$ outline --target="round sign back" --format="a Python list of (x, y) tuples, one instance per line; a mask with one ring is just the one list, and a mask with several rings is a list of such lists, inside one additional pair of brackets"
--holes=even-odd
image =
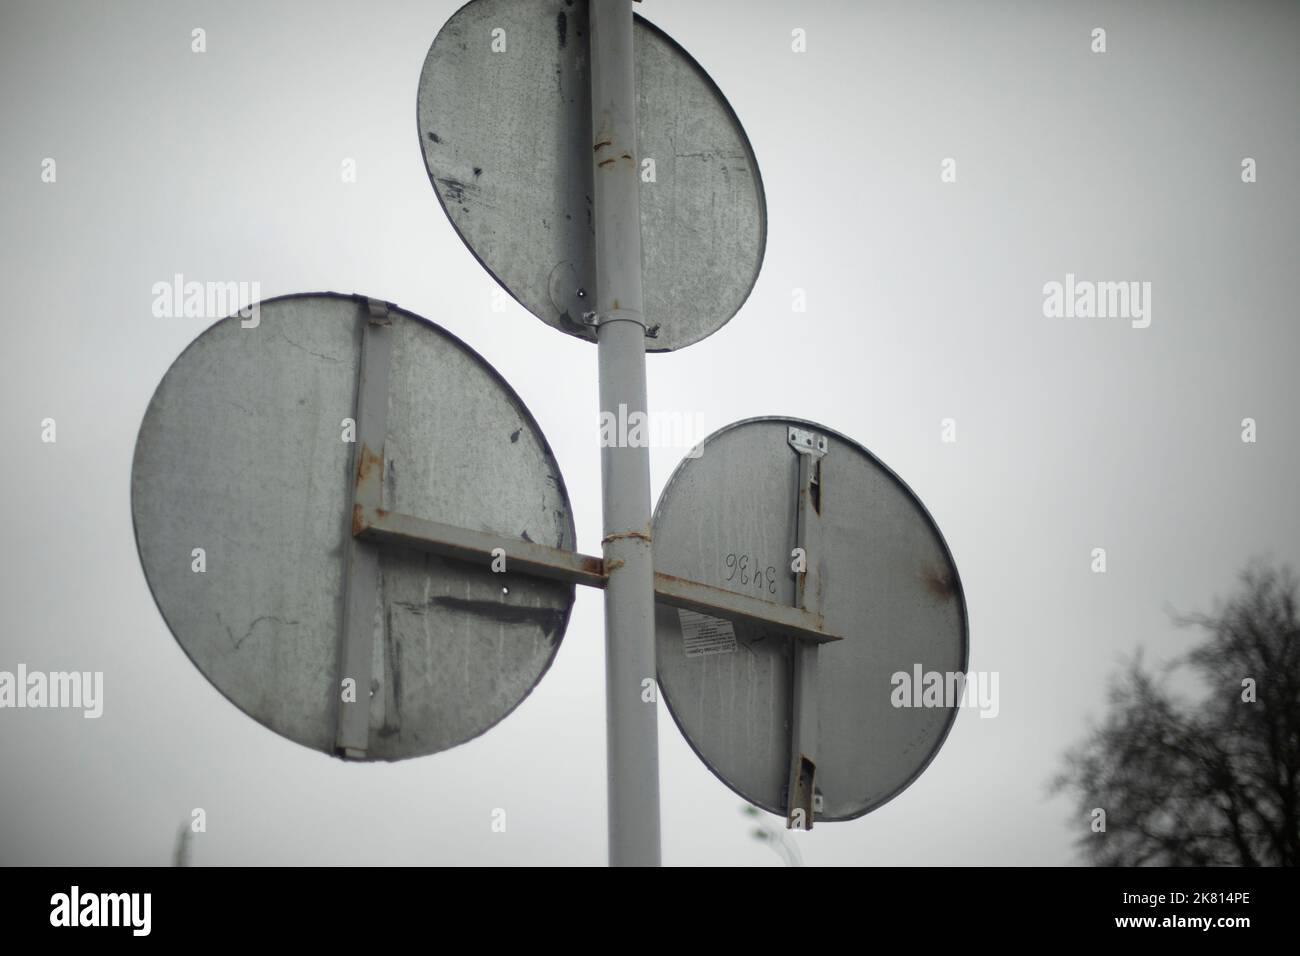
[[(346, 567), (351, 538), (351, 499), (363, 330), (376, 309), (363, 298), (316, 293), (262, 301), (255, 322), (235, 316), (215, 323), (188, 347), (163, 378), (146, 411), (134, 451), (132, 506), (140, 559), (158, 608), (186, 654), (215, 687), (244, 712), (281, 735), (328, 754), (336, 751)], [(363, 645), (374, 662), (368, 684), (355, 690), (362, 702), (369, 693), (369, 758), (395, 759), (442, 751), (485, 732), (518, 705), (550, 666), (568, 623), (574, 587), (394, 547), (378, 548), (377, 587)], [(522, 401), (484, 360), (449, 333), (413, 314), (382, 306), (391, 353), (383, 367), (388, 387), (377, 392), (388, 422), (382, 444), (383, 508), (570, 550), (575, 540), (570, 506), (557, 462)]]
[[(582, 320), (594, 300), (594, 236), (592, 218), (592, 153), (587, 3), (581, 0), (471, 0), (448, 20), (431, 45), (419, 82), (417, 120), (426, 166), (440, 202), (463, 240), (488, 271), (529, 311), (556, 329), (594, 341), (596, 328)], [(741, 125), (717, 86), (691, 57), (656, 27), (637, 17), (634, 26), (646, 350), (671, 351), (699, 341), (725, 324), (741, 307), (757, 278), (765, 245), (766, 209), (757, 163)]]
[[(768, 628), (717, 620), (659, 605), (656, 611), (658, 677), (664, 699), (683, 734), (713, 772), (747, 801), (784, 815), (792, 779), (792, 735), (802, 734), (809, 758), (815, 757), (816, 821), (857, 818), (892, 798), (918, 776), (944, 742), (960, 701), (911, 693), (911, 683), (928, 675), (965, 675), (968, 649), (966, 608), (957, 570), (940, 532), (921, 503), (902, 481), (860, 445), (834, 431), (796, 419), (759, 418), (728, 425), (705, 440), (700, 456), (683, 459), (659, 498), (654, 519), (655, 570), (778, 603), (820, 611), (827, 631), (842, 638), (814, 648), (802, 697), (808, 716), (799, 730), (795, 640)], [(816, 594), (801, 590), (800, 568), (816, 570)]]

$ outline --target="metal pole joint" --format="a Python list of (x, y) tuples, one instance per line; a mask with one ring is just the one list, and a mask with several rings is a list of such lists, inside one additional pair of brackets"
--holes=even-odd
[(583, 321), (590, 326), (597, 327), (615, 322), (624, 321), (631, 322), (646, 330), (646, 323), (643, 311), (638, 309), (620, 308), (616, 308), (601, 312), (588, 312), (583, 314)]

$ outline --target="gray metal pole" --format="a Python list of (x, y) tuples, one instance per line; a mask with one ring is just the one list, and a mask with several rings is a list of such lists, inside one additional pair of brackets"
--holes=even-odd
[[(622, 440), (602, 450), (603, 554), (609, 574), (605, 597), (608, 797), (610, 865), (658, 866), (660, 859), (656, 673), (654, 639), (654, 584), (648, 447), (626, 447)], [(600, 410), (620, 423), (647, 409), (639, 195), (639, 167), (637, 159), (632, 0), (590, 0), (594, 209)]]

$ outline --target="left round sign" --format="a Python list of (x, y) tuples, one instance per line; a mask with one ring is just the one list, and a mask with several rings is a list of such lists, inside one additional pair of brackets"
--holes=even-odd
[[(242, 711), (276, 732), (307, 747), (333, 754), (344, 681), (340, 669), (356, 440), (357, 404), (363, 367), (363, 338), (377, 304), (354, 295), (312, 294), (269, 299), (256, 306), (256, 322), (233, 315), (208, 328), (172, 363), (149, 404), (136, 442), (132, 475), (132, 510), (140, 560), (158, 608), (185, 653), (214, 686)], [(363, 701), (369, 695), (369, 738), (364, 757), (391, 760), (439, 752), (476, 737), (510, 713), (536, 685), (555, 657), (575, 599), (573, 586), (399, 548), (377, 545), (377, 585), (364, 639), (372, 664), (368, 686), (353, 689)], [(487, 362), (447, 331), (411, 313), (380, 304), (388, 336), (384, 367), (382, 507), (432, 521), (573, 550), (575, 541), (571, 508), (557, 462), (525, 404)]]

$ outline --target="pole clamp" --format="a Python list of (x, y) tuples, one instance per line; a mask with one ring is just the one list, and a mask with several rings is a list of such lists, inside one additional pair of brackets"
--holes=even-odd
[[(596, 327), (612, 322), (621, 321), (631, 321), (641, 326), (644, 331), (646, 327), (643, 311), (621, 308), (602, 313), (592, 311), (583, 313), (582, 317), (584, 324)], [(655, 330), (656, 334), (658, 330), (656, 326)]]

